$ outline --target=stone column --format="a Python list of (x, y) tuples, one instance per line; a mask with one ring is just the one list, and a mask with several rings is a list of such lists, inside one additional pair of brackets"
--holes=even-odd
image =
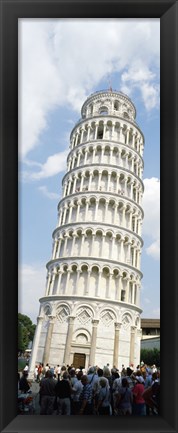
[(132, 138), (133, 136), (132, 145), (134, 149), (135, 147), (135, 139), (136, 133), (133, 133)]
[(85, 214), (85, 222), (87, 219), (87, 215), (90, 201), (89, 199), (86, 199), (86, 203)]
[(111, 285), (113, 274), (113, 272), (111, 272), (109, 273), (108, 282), (108, 286), (106, 290), (106, 298), (111, 298), (110, 294), (111, 292)]
[(89, 141), (90, 137), (90, 135), (91, 125), (88, 125), (88, 130), (87, 137), (87, 141)]
[(135, 248), (133, 245), (133, 265), (135, 268), (135, 264), (136, 252)]
[(115, 325), (115, 329), (114, 344), (113, 361), (113, 366), (119, 367), (118, 366), (119, 349), (119, 340), (121, 325), (121, 323), (117, 322), (113, 325)]
[(73, 203), (69, 203), (69, 214), (68, 223), (71, 223), (72, 216), (72, 212), (74, 205), (73, 207)]
[(126, 303), (130, 302), (129, 301), (129, 287), (130, 277), (127, 277), (126, 280), (126, 286), (125, 290), (126, 296)]
[(101, 276), (102, 272), (103, 271), (99, 270), (98, 275), (98, 282), (96, 292), (96, 297), (99, 297), (100, 295), (100, 288)]
[(110, 148), (110, 157), (109, 164), (113, 165), (112, 164), (113, 152), (113, 148)]
[(125, 226), (126, 221), (125, 220), (125, 216), (126, 206), (123, 206), (122, 209), (122, 226)]
[(79, 215), (80, 209), (81, 201), (78, 201), (77, 204), (77, 211), (76, 218), (76, 222), (78, 222)]
[(46, 336), (45, 345), (43, 356), (43, 361), (42, 361), (45, 366), (49, 361), (49, 358), (51, 343), (52, 336), (54, 324), (54, 316), (50, 315), (49, 317), (48, 328)]
[(73, 294), (75, 295), (75, 294), (79, 293), (79, 292), (78, 288), (80, 275), (81, 271), (79, 270), (77, 270), (76, 284), (75, 285)]
[(95, 156), (96, 151), (96, 147), (93, 147), (93, 151), (92, 160), (92, 164), (94, 164)]
[(135, 334), (136, 328), (135, 326), (131, 326), (130, 341), (130, 355), (129, 362), (130, 366), (132, 363), (134, 366), (135, 361), (134, 363), (135, 347)]
[(75, 148), (77, 145), (79, 133), (77, 130), (75, 142)]
[(52, 281), (51, 282), (49, 295), (52, 295), (54, 286), (55, 279), (56, 275), (56, 271), (54, 270), (52, 274)]
[(92, 233), (92, 239), (91, 246), (91, 250), (90, 254), (92, 257), (94, 250), (93, 252), (94, 247), (95, 237), (95, 233)]
[(67, 334), (65, 350), (64, 357), (64, 361), (63, 361), (65, 365), (70, 364), (70, 358), (71, 346), (73, 331), (74, 319), (76, 318), (73, 316), (69, 316), (68, 321), (68, 330)]
[(43, 320), (43, 316), (38, 316), (37, 319), (37, 324), (33, 341), (33, 346), (32, 355), (30, 359), (29, 370), (29, 379), (33, 379), (34, 377), (34, 373), (36, 362), (36, 361), (40, 362), (40, 360), (37, 360), (37, 353), (40, 339), (41, 331)]
[(95, 124), (95, 133), (94, 140), (98, 139), (97, 138), (98, 128), (99, 124), (97, 121)]
[(85, 233), (82, 233), (82, 237), (80, 250), (80, 254), (78, 255), (82, 256), (83, 254), (83, 248), (85, 237)]
[(68, 293), (68, 288), (69, 280), (71, 272), (70, 269), (67, 269), (67, 273), (66, 284), (64, 288), (63, 294)]
[(127, 129), (126, 136), (126, 142), (127, 146), (129, 143), (129, 131), (130, 133), (129, 129)]
[(97, 327), (99, 322), (100, 321), (95, 319), (93, 320), (92, 321), (92, 330), (91, 345), (89, 361), (89, 363), (91, 366), (95, 365), (95, 356), (96, 348), (97, 332)]
[(71, 185), (72, 181), (70, 178), (68, 184), (67, 195), (71, 194), (70, 193)]
[(123, 246), (124, 238), (121, 238), (120, 241), (121, 245), (120, 250), (120, 261), (124, 262), (123, 261)]
[(119, 189), (119, 188), (120, 174), (117, 174), (116, 187), (116, 193), (118, 193)]
[(58, 241), (58, 246), (56, 256), (58, 259), (60, 255), (60, 251), (62, 240), (61, 236)]
[(73, 169), (75, 164), (76, 154), (77, 153), (73, 153), (72, 158), (72, 162), (71, 169)]
[(60, 287), (62, 275), (62, 271), (58, 271), (58, 277), (57, 288), (56, 292), (58, 295), (60, 291)]
[(90, 191), (91, 187), (91, 185), (93, 173), (90, 171), (89, 175), (90, 173), (89, 178), (88, 190)]
[(75, 193), (76, 185), (77, 180), (77, 176), (74, 177), (73, 187), (72, 194)]
[(95, 212), (95, 217), (94, 218), (96, 222), (97, 220), (97, 215), (98, 209), (99, 201), (100, 200), (96, 199)]
[(103, 233), (102, 238), (101, 252), (101, 257), (103, 257), (104, 253), (104, 245), (106, 236), (105, 233)]
[(46, 291), (45, 296), (48, 296), (50, 287), (51, 279), (51, 272), (48, 272), (47, 280)]
[(63, 197), (65, 197), (67, 188), (67, 182), (64, 183)]
[(88, 152), (86, 148), (85, 150), (85, 154), (84, 161), (84, 166), (86, 164)]
[(103, 172), (99, 171), (98, 182), (98, 190), (101, 190), (101, 181), (102, 173)]
[(80, 140), (81, 144), (83, 142), (84, 128), (82, 128), (81, 133), (81, 142)]
[(63, 216), (62, 224), (65, 224), (66, 215), (67, 211), (67, 207), (64, 207), (64, 211)]
[(83, 294), (88, 295), (89, 291), (90, 278), (91, 272), (92, 271), (88, 270), (87, 283), (86, 282), (85, 293)]
[(107, 218), (107, 214), (108, 210), (109, 200), (106, 200), (105, 207), (105, 212), (104, 219), (106, 222)]
[(80, 191), (84, 190), (83, 189), (83, 186), (85, 175), (83, 174), (82, 173), (81, 178)]
[(60, 208), (59, 213), (58, 226), (62, 225), (61, 224), (62, 218), (63, 209), (61, 209)]
[(122, 277), (119, 273), (118, 278), (118, 286), (117, 299), (115, 300), (121, 301), (121, 288), (122, 290), (121, 277)]
[(104, 122), (103, 133), (103, 139), (105, 139), (106, 132), (107, 122)]
[(117, 224), (117, 214), (118, 204), (115, 204), (114, 207), (114, 224)]
[(114, 140), (115, 128), (115, 122), (113, 122), (112, 125), (112, 140)]
[(100, 163), (103, 163), (104, 153), (104, 146), (102, 146), (101, 155), (101, 159)]
[(107, 191), (109, 191), (110, 186), (111, 172), (108, 172), (108, 178), (107, 187)]

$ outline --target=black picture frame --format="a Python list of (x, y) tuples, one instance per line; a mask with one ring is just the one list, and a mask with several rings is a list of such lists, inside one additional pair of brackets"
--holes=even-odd
[[(177, 325), (178, 306), (177, 287), (177, 250), (178, 242), (177, 223), (178, 219), (177, 200), (177, 193), (178, 177), (176, 168), (178, 164), (176, 119), (178, 103), (178, 87), (176, 81), (178, 70), (177, 66), (178, 38), (178, 1), (139, 0), (94, 1), (26, 0), (21, 1), (13, 0), (1, 0), (1, 79), (1, 144), (0, 148), (1, 174), (0, 189), (1, 205), (1, 213), (0, 218), (1, 224), (0, 243), (1, 253), (0, 317), (1, 321), (0, 326), (1, 337), (0, 342), (0, 361), (1, 375), (0, 382), (1, 404), (0, 408), (1, 416), (1, 432), (5, 433), (16, 432), (75, 432), (123, 432), (178, 432), (177, 361), (178, 348)], [(17, 322), (18, 300), (18, 18), (58, 18), (160, 18), (161, 30), (161, 206), (161, 413), (159, 417), (115, 417), (67, 417), (33, 416), (17, 416)]]

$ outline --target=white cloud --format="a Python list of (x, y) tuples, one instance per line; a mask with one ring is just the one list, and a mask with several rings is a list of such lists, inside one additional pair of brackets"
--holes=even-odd
[(34, 164), (39, 166), (40, 170), (35, 172), (23, 171), (22, 174), (22, 179), (25, 181), (33, 180), (37, 180), (37, 181), (42, 179), (51, 177), (60, 173), (66, 170), (66, 162), (68, 153), (67, 149), (66, 151), (60, 152), (56, 154), (49, 156), (44, 164)]
[(34, 323), (36, 323), (36, 319), (38, 314), (40, 305), (38, 301), (40, 297), (44, 296), (45, 291), (46, 275), (46, 269), (44, 264), (22, 264), (19, 268), (19, 279), (18, 302), (18, 311), (24, 314), (29, 316)]
[(160, 247), (160, 183), (159, 179), (153, 177), (149, 179), (144, 179), (144, 185), (145, 189), (143, 197), (143, 203), (142, 203), (144, 211), (143, 231), (143, 235), (150, 236), (150, 245), (146, 250), (147, 254), (151, 256), (155, 259), (159, 259)]
[[(123, 86), (131, 87), (131, 83), (135, 85), (142, 83), (141, 89), (144, 102), (148, 110), (154, 108), (158, 97), (158, 89), (156, 83), (155, 71), (159, 70), (159, 19), (98, 19), (59, 19), (51, 20), (25, 19), (19, 20), (19, 147), (20, 155), (24, 157), (39, 144), (40, 135), (48, 126), (47, 116), (49, 112), (60, 106), (67, 105), (79, 112), (81, 105), (85, 99), (101, 81), (113, 72), (123, 73)], [(134, 65), (140, 65), (139, 69), (135, 67), (134, 82), (131, 76)], [(118, 91), (120, 85), (118, 81)]]
[(123, 84), (122, 85), (121, 90), (127, 93), (129, 92), (129, 96), (135, 88), (140, 91), (145, 106), (148, 111), (156, 107), (159, 107), (159, 91), (158, 78), (155, 72), (151, 71), (151, 67), (152, 66), (148, 67), (143, 60), (138, 60), (132, 63), (127, 70), (122, 73), (121, 79)]
[(146, 247), (146, 253), (152, 257), (156, 260), (159, 260), (160, 258), (160, 240), (158, 239), (152, 243), (147, 249)]
[(59, 195), (57, 193), (49, 192), (46, 186), (41, 186), (37, 189), (42, 192), (44, 196), (48, 198), (53, 200), (53, 199), (57, 200), (55, 199), (59, 199)]

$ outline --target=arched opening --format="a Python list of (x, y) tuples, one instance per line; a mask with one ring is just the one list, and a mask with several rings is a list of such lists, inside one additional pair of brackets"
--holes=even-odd
[(107, 115), (108, 113), (108, 108), (106, 106), (102, 106), (101, 108), (100, 106), (99, 113), (101, 115)]
[(118, 101), (114, 101), (114, 110), (118, 111), (119, 107), (119, 102)]

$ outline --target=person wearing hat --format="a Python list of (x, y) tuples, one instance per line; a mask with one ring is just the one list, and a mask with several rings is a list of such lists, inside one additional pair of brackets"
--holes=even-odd
[(134, 387), (132, 391), (133, 395), (133, 415), (142, 416), (146, 415), (145, 401), (142, 396), (142, 395), (144, 391), (144, 380), (142, 376), (143, 375), (140, 375), (135, 377), (136, 382)]

